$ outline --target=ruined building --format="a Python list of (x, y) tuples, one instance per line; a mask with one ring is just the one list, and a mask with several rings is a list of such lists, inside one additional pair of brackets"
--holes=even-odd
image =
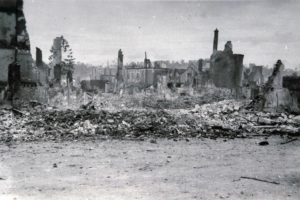
[[(274, 67), (272, 74), (264, 85), (259, 94), (252, 102), (250, 106), (252, 106), (255, 110), (262, 111), (280, 112), (285, 111), (298, 111), (299, 107), (297, 99), (295, 99), (295, 96), (291, 95), (291, 93), (289, 89), (283, 87), (283, 74), (284, 66), (280, 59), (278, 60)], [(291, 86), (291, 90), (293, 86), (287, 83), (286, 82), (286, 87), (287, 87)]]
[(30, 50), (29, 36), (26, 27), (26, 22), (23, 10), (23, 0), (1, 0), (0, 3), (0, 52), (0, 91), (1, 95), (0, 96), (2, 101), (6, 99), (16, 99), (22, 100), (39, 99), (39, 95), (37, 92), (37, 78), (36, 71)]
[(214, 37), (213, 52), (210, 59), (210, 70), (211, 78), (213, 82), (216, 87), (233, 89), (237, 90), (241, 87), (242, 83), (243, 63), (243, 61), (244, 55), (240, 54), (233, 54), (233, 49), (231, 41), (227, 41), (227, 42), (223, 51), (219, 51), (218, 48), (218, 37), (219, 33), (217, 29), (216, 29), (214, 33)]
[(149, 87), (153, 85), (154, 83), (154, 73), (155, 69), (152, 66), (150, 59), (147, 58), (147, 53), (145, 53), (144, 64), (145, 65), (139, 65), (135, 66), (127, 65), (126, 68), (126, 87), (130, 90), (141, 90)]

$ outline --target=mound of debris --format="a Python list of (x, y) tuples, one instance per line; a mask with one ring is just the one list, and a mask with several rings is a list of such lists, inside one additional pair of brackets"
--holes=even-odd
[[(282, 113), (255, 112), (244, 109), (248, 104), (248, 101), (225, 100), (220, 102), (198, 106), (189, 111), (181, 110), (181, 112), (177, 112), (178, 119), (182, 118), (182, 114), (185, 113), (184, 119), (197, 123), (201, 130), (203, 136), (213, 138), (226, 136), (231, 138), (236, 137), (242, 137), (260, 136), (274, 134), (280, 134), (299, 135), (300, 125), (297, 120), (297, 116)], [(177, 114), (175, 110), (173, 114)]]
[(161, 110), (140, 109), (106, 110), (102, 109), (98, 110), (92, 105), (86, 105), (84, 109), (70, 110), (43, 109), (39, 106), (29, 110), (4, 109), (0, 111), (0, 142), (23, 141), (41, 141), (54, 140), (58, 141), (65, 140), (94, 139), (112, 138), (121, 139), (138, 139), (142, 140), (148, 138), (190, 138), (194, 137), (201, 138), (229, 138), (227, 139), (261, 136), (267, 136), (271, 134), (287, 134), (293, 136), (300, 136), (300, 116), (289, 115), (284, 113), (253, 112), (244, 109), (249, 102), (245, 101), (226, 100), (215, 103), (205, 104), (200, 106), (196, 105), (193, 109)]
[(164, 111), (143, 111), (133, 110), (111, 111), (99, 110), (101, 111), (91, 110), (67, 110), (63, 111), (55, 110), (47, 110), (43, 112), (25, 113), (16, 115), (11, 111), (6, 110), (1, 112), (1, 121), (0, 130), (1, 128), (0, 141), (14, 141), (63, 140), (86, 139), (96, 139), (105, 136), (109, 136), (113, 138), (120, 138), (159, 137), (178, 137), (178, 132), (176, 129), (176, 122), (174, 117)]

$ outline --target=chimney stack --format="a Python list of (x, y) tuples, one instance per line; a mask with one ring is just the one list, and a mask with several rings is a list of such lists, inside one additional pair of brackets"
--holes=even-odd
[(214, 52), (218, 50), (218, 32), (219, 32), (217, 28), (214, 32), (214, 36), (213, 47), (213, 52)]

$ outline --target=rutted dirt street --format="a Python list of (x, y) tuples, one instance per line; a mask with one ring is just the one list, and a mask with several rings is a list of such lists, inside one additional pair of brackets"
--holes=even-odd
[[(263, 147), (257, 144), (265, 138), (254, 138), (227, 140), (194, 139), (189, 141), (184, 140), (176, 141), (164, 139), (159, 139), (153, 144), (149, 140), (143, 141), (111, 140), (95, 141), (62, 142), (58, 143), (52, 142), (20, 143), (9, 146), (2, 144), (0, 148), (1, 161), (0, 166), (0, 199), (26, 199), (62, 199), (143, 199), (147, 200), (152, 199), (246, 199), (300, 199), (300, 141), (298, 140), (282, 145), (284, 139), (277, 136), (273, 136), (268, 139), (269, 145)], [(242, 176), (255, 178), (280, 184), (267, 183), (255, 180), (241, 178)]]

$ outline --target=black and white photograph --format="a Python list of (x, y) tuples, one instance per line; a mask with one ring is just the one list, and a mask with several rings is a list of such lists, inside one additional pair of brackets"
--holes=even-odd
[(293, 0), (0, 0), (0, 200), (224, 200), (300, 200), (300, 1)]

